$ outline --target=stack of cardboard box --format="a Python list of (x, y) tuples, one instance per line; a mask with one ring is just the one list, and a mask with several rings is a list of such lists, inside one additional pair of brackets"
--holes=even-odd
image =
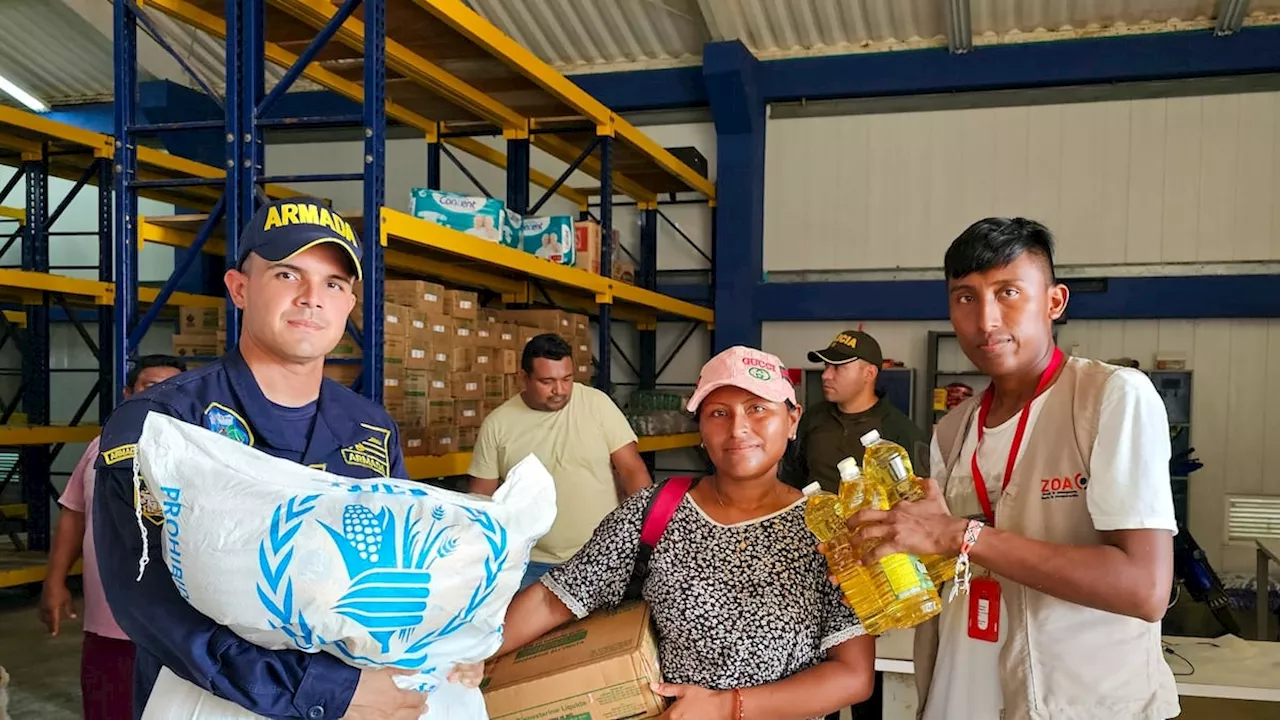
[[(580, 221), (575, 224), (576, 250), (574, 266), (596, 274), (601, 274), (602, 227), (594, 221)], [(636, 266), (621, 249), (617, 227), (611, 230), (611, 272), (613, 279), (629, 284), (635, 285)]]
[[(384, 339), (384, 405), (400, 429), (405, 455), (441, 455), (472, 450), (483, 419), (520, 391), (518, 377), (522, 352), (528, 340), (542, 333), (555, 332), (570, 342), (574, 349), (575, 380), (590, 383), (592, 369), (588, 317), (554, 310), (493, 310), (479, 307), (477, 293), (451, 289), (426, 281), (390, 280), (385, 282), (383, 317)], [(325, 374), (345, 384), (352, 384), (361, 371), (359, 363), (327, 363)], [(358, 360), (361, 356), (360, 347), (349, 334), (328, 357), (332, 360)], [(351, 317), (357, 328), (363, 329), (363, 306), (358, 302)]]
[(214, 308), (198, 306), (181, 306), (177, 333), (173, 336), (173, 351), (176, 356), (183, 358), (204, 358), (222, 356), (226, 345), (226, 320), (225, 307)]

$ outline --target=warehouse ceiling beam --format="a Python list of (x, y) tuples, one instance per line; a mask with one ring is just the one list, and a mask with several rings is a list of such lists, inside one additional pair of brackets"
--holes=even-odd
[(1240, 30), (1243, 26), (1244, 21), (1248, 14), (1250, 0), (1218, 0), (1215, 4), (1215, 15), (1214, 34), (1218, 36), (1232, 35)]
[(941, 0), (945, 6), (947, 47), (952, 54), (964, 54), (973, 49), (972, 15), (969, 0)]

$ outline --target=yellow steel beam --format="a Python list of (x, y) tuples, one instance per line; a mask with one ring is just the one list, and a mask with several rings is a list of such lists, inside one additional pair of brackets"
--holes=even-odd
[(46, 445), (61, 443), (91, 442), (100, 433), (101, 427), (94, 425), (60, 426), (34, 426), (0, 425), (0, 446), (6, 447), (21, 446)]
[(661, 313), (674, 315), (709, 324), (714, 323), (714, 313), (712, 309), (618, 281), (613, 281), (612, 292), (616, 303), (631, 303), (655, 310)]
[(28, 509), (25, 503), (0, 505), (0, 517), (7, 519), (25, 519), (28, 515)]
[(715, 185), (688, 166), (632, 125), (615, 114), (604, 105), (537, 56), (501, 31), (459, 0), (412, 0), (418, 5), (541, 87), (559, 100), (584, 116), (595, 125), (612, 127), (616, 137), (647, 154), (662, 168), (709, 198), (715, 198)]
[(20, 208), (0, 207), (0, 217), (16, 220), (21, 224), (25, 224), (26, 220), (25, 210)]
[[(18, 587), (42, 582), (45, 578), (47, 573), (47, 554), (34, 552), (19, 553), (9, 552), (0, 555), (0, 588)], [(83, 560), (77, 560), (71, 568), (70, 575), (80, 575), (83, 571)]]
[(611, 281), (598, 275), (582, 270), (552, 263), (523, 251), (479, 238), (384, 207), (381, 216), (383, 231), (390, 237), (477, 261), (524, 276), (540, 278), (551, 282), (585, 291), (595, 295), (597, 302), (611, 302)]
[(640, 452), (654, 452), (684, 448), (698, 447), (702, 441), (699, 432), (678, 434), (642, 437), (638, 438), (638, 448)]
[(102, 281), (80, 279), (51, 274), (15, 269), (0, 269), (0, 288), (29, 291), (33, 293), (53, 292), (75, 297), (86, 298), (100, 305), (111, 304), (113, 295), (111, 285)]
[(0, 107), (0, 125), (20, 128), (43, 135), (51, 140), (82, 145), (89, 150), (100, 151), (111, 146), (108, 136), (49, 119), (40, 115), (9, 107)]
[[(219, 38), (226, 38), (225, 21), (183, 0), (147, 0), (147, 7), (154, 7), (167, 15)], [(363, 88), (359, 83), (351, 82), (313, 62), (302, 73), (303, 77), (326, 87), (355, 102), (363, 102)], [(448, 138), (445, 143), (505, 170), (508, 160), (504, 154), (472, 138)], [(435, 121), (413, 112), (391, 101), (386, 101), (386, 109), (388, 118), (422, 131), (424, 136), (436, 133), (439, 125)], [(265, 58), (282, 67), (291, 67), (299, 57), (274, 43), (265, 43)], [(561, 186), (556, 192), (584, 209), (590, 198), (568, 186)], [(556, 179), (546, 174), (530, 170), (530, 180), (542, 188), (551, 188)]]
[[(221, 308), (225, 306), (226, 298), (205, 295), (180, 292), (173, 292), (166, 304), (170, 306), (192, 306), (214, 308)], [(154, 303), (158, 297), (159, 289), (150, 287), (139, 287), (139, 303)]]
[[(386, 249), (384, 253), (384, 262), (388, 269), (404, 273), (451, 280), (467, 287), (488, 289), (501, 294), (507, 302), (523, 303), (528, 301), (528, 283), (418, 256), (400, 250)], [(139, 234), (142, 241), (180, 248), (189, 248), (194, 244), (195, 232), (148, 221), (144, 216), (139, 216)], [(205, 244), (202, 251), (209, 254), (225, 256), (225, 242), (217, 237), (210, 237)], [(175, 216), (185, 219), (207, 217), (203, 216)]]
[[(471, 452), (460, 452), (439, 456), (409, 456), (404, 458), (407, 470), (411, 479), (426, 479), (464, 475), (468, 473), (472, 457)], [(684, 433), (684, 434), (638, 437), (638, 452), (653, 452), (698, 446), (702, 442), (699, 433)]]
[(414, 0), (415, 4), (430, 12), (456, 31), (527, 77), (562, 102), (578, 111), (595, 125), (608, 125), (613, 114), (606, 106), (587, 93), (532, 52), (522, 46), (472, 10), (459, 0)]
[(21, 327), (25, 327), (27, 323), (27, 318), (26, 313), (18, 311), (4, 311), (4, 317), (10, 323)]

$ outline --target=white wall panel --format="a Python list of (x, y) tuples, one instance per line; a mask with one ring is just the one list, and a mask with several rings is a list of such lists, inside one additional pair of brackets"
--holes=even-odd
[[(1189, 486), (1190, 530), (1221, 572), (1252, 573), (1254, 554), (1250, 547), (1225, 543), (1225, 497), (1230, 494), (1261, 494), (1280, 496), (1280, 476), (1267, 470), (1280, 464), (1280, 411), (1280, 320), (1235, 321), (1227, 320), (1118, 320), (1114, 321), (1072, 321), (1059, 329), (1060, 344), (1081, 356), (1106, 360), (1130, 356), (1146, 367), (1153, 367), (1156, 352), (1184, 352), (1193, 375), (1192, 444), (1205, 467), (1191, 475)], [(762, 346), (793, 367), (809, 367), (806, 351), (823, 347), (841, 330), (858, 326), (857, 321), (834, 323), (765, 323)], [(886, 354), (918, 370), (918, 392), (928, 392), (928, 379), (923, 376), (927, 358), (927, 330), (951, 330), (947, 322), (868, 322), (862, 328), (877, 338)], [(971, 366), (952, 342), (939, 357), (940, 369), (963, 370)]]
[(1280, 204), (1272, 202), (1280, 186), (1280, 92), (776, 120), (769, 122), (766, 169), (765, 268), (770, 271), (803, 270), (938, 269), (948, 243), (972, 222), (991, 215), (1020, 215), (1044, 222), (1057, 236), (1061, 265), (1103, 265), (1280, 260)]

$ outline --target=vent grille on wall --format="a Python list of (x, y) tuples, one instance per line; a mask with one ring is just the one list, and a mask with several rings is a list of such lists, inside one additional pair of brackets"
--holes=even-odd
[(1256, 539), (1264, 538), (1280, 538), (1280, 496), (1227, 496), (1227, 542), (1249, 543)]

